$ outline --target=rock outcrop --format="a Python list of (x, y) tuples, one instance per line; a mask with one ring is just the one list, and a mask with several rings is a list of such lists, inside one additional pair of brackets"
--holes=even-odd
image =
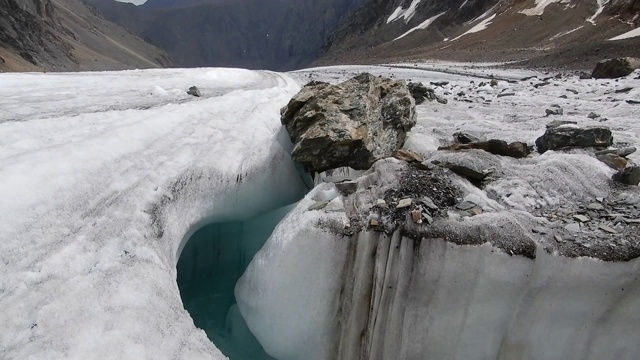
[(627, 57), (627, 58), (606, 59), (599, 62), (593, 71), (591, 76), (596, 79), (609, 78), (620, 78), (631, 74), (632, 72), (640, 67), (640, 59), (638, 58)]
[(543, 136), (539, 137), (535, 142), (539, 153), (543, 153), (549, 150), (555, 150), (569, 148), (604, 147), (612, 145), (613, 141), (613, 137), (610, 129), (605, 127), (600, 127), (580, 128), (576, 126), (568, 125), (563, 125), (555, 127), (549, 127)]
[(345, 166), (362, 170), (370, 168), (375, 161), (391, 156), (403, 146), (407, 132), (416, 124), (415, 102), (404, 82), (397, 81), (386, 78), (380, 78), (364, 73), (337, 85), (318, 82), (309, 82), (281, 111), (281, 122), (285, 126), (294, 145), (292, 152), (293, 160), (305, 166), (309, 171), (318, 172)]

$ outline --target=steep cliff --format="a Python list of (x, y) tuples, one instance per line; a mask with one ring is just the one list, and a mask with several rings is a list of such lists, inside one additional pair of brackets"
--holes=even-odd
[(159, 49), (147, 43), (118, 26), (105, 20), (79, 0), (0, 0), (0, 70), (10, 71), (41, 70), (67, 71), (82, 70), (98, 70), (162, 67), (172, 64), (171, 60)]

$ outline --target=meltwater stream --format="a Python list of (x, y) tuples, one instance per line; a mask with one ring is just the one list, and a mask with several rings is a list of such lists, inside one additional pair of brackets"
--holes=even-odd
[(189, 312), (196, 326), (204, 330), (211, 341), (227, 356), (232, 360), (272, 360), (273, 358), (267, 354), (248, 328), (238, 309), (234, 293), (236, 283), (243, 273), (256, 253), (264, 244), (276, 226), (294, 206), (287, 206), (263, 214), (245, 221), (233, 221), (209, 224), (196, 231), (187, 242), (180, 256), (177, 266), (177, 281), (185, 309)]

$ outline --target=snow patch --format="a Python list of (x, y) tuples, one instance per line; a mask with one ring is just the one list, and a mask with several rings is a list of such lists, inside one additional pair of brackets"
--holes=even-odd
[(415, 14), (417, 7), (422, 0), (413, 0), (409, 7), (407, 9), (403, 9), (401, 5), (391, 14), (387, 20), (387, 24), (397, 20), (402, 17), (407, 24)]
[(486, 29), (492, 22), (492, 21), (496, 16), (496, 14), (493, 14), (492, 16), (482, 21), (466, 32), (451, 40), (452, 41), (454, 41), (466, 35), (479, 32)]
[(423, 30), (427, 28), (437, 19), (446, 13), (446, 11), (445, 11), (428, 19), (419, 25), (409, 30), (392, 41), (400, 40), (398, 39), (400, 39), (404, 37), (417, 30)]
[(637, 28), (628, 32), (617, 36), (607, 40), (612, 41), (613, 41), (626, 39), (640, 36), (640, 28)]
[(583, 25), (574, 29), (557, 34), (551, 38), (550, 39), (550, 40), (554, 40), (558, 38), (562, 37), (577, 31), (583, 28), (585, 26)]
[(611, 0), (596, 0), (597, 2), (598, 8), (592, 17), (586, 20), (594, 25), (596, 25), (595, 20), (603, 11), (605, 7), (610, 1)]
[(536, 6), (532, 8), (526, 9), (519, 12), (525, 15), (530, 16), (538, 16), (543, 14), (546, 7), (554, 3), (559, 3), (568, 5), (571, 2), (568, 0), (536, 0), (535, 5), (536, 3)]

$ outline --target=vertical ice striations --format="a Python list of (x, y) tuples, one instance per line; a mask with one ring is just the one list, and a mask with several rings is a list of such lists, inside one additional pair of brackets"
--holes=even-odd
[[(470, 224), (434, 218), (433, 228), (446, 228), (449, 235), (416, 232), (410, 219), (391, 231), (380, 231), (362, 222), (370, 210), (365, 204), (382, 197), (386, 190), (397, 188), (406, 166), (395, 160), (383, 160), (357, 179), (358, 189), (354, 194), (333, 198), (324, 210), (308, 210), (322, 192), (330, 192), (334, 184), (322, 184), (308, 194), (277, 228), (265, 246), (256, 256), (236, 287), (240, 310), (254, 334), (269, 353), (278, 359), (540, 359), (633, 359), (640, 350), (640, 333), (635, 329), (640, 321), (640, 261), (606, 262), (590, 258), (571, 258), (549, 253), (517, 230), (527, 228), (526, 218), (512, 219), (514, 225), (501, 229), (504, 239), (456, 239), (456, 233)], [(523, 251), (521, 255), (511, 256), (502, 248), (510, 236), (534, 245), (534, 253)], [(513, 215), (499, 212), (478, 217), (499, 227), (497, 219)]]

